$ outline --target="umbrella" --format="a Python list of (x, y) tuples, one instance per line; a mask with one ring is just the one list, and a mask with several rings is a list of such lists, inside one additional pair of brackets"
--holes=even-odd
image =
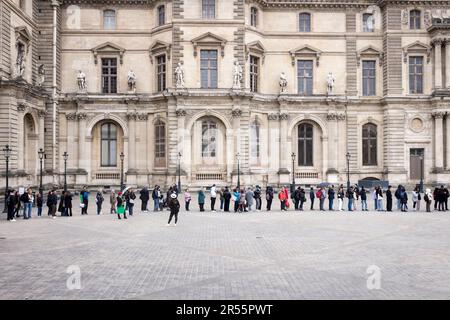
[(130, 187), (126, 187), (122, 192), (122, 194), (124, 194), (130, 189), (132, 188)]

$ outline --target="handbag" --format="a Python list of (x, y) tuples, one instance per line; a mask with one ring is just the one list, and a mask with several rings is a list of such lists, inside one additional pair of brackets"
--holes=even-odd
[(80, 208), (84, 208), (85, 204), (84, 203), (80, 203)]

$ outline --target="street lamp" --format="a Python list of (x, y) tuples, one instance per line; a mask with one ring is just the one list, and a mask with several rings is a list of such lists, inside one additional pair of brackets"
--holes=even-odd
[(238, 168), (237, 166), (238, 174), (237, 188), (240, 189), (240, 154), (239, 151), (236, 155), (236, 158), (238, 162)]
[(181, 167), (180, 163), (181, 157), (181, 152), (178, 152), (178, 193), (181, 193)]
[(423, 182), (424, 176), (424, 158), (423, 153), (420, 157), (421, 163), (420, 180), (420, 193), (423, 193), (423, 188), (424, 180)]
[(42, 182), (43, 176), (43, 160), (45, 153), (45, 152), (41, 147), (38, 152), (39, 157), (40, 161), (40, 177), (39, 188), (39, 192), (42, 198), (43, 194), (43, 186)]
[(292, 162), (292, 179), (291, 190), (291, 194), (294, 193), (295, 189), (295, 162), (296, 154), (294, 153), (291, 154)]
[(8, 195), (9, 183), (9, 157), (10, 159), (12, 149), (8, 146), (10, 145), (5, 145), (7, 146), (3, 149), (5, 160), (6, 158), (6, 179), (5, 198), (5, 205), (3, 213), (5, 213), (7, 210), (7, 205), (6, 203)]
[(351, 156), (349, 152), (348, 151), (346, 155), (347, 161), (347, 189), (350, 189), (350, 172), (349, 172), (350, 158)]
[(69, 156), (67, 152), (65, 151), (63, 155), (64, 163), (64, 192), (68, 191), (67, 190), (67, 164), (68, 156)]
[(120, 191), (123, 191), (124, 187), (124, 158), (125, 156), (123, 152), (120, 153), (121, 167), (121, 176), (120, 187)]

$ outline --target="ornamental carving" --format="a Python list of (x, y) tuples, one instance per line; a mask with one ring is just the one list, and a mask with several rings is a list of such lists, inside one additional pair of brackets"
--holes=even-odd
[(139, 113), (141, 114), (137, 114), (137, 119), (143, 121), (149, 120), (148, 119), (148, 114), (144, 113)]
[(282, 120), (288, 120), (289, 118), (289, 114), (285, 113), (280, 113), (279, 115), (279, 119)]
[(128, 120), (134, 120), (134, 121), (138, 120), (143, 121), (148, 120), (148, 114), (146, 113), (140, 113), (134, 112), (136, 113), (128, 113), (126, 116)]
[(175, 111), (177, 117), (183, 117), (187, 115), (187, 113), (185, 109), (179, 109)]
[(346, 118), (346, 117), (345, 113), (328, 113), (327, 116), (327, 120), (330, 121), (334, 120), (341, 121), (345, 120)]
[(277, 120), (279, 119), (279, 115), (274, 113), (270, 114), (268, 114), (268, 120)]
[(232, 109), (232, 116), (235, 117), (241, 117), (242, 115), (242, 110), (238, 109), (234, 109), (233, 111)]
[(66, 114), (66, 119), (72, 121), (78, 120), (77, 119), (77, 114), (75, 113), (70, 113)]
[(39, 110), (38, 113), (38, 117), (43, 118), (45, 117), (47, 113), (45, 113), (47, 112), (43, 110)]
[(435, 119), (443, 119), (446, 113), (447, 112), (441, 111), (435, 111), (437, 112), (433, 112), (432, 115)]
[(79, 120), (85, 120), (87, 118), (87, 114), (85, 113), (81, 113), (77, 114), (78, 121)]
[(27, 106), (23, 104), (19, 104), (17, 107), (17, 111), (20, 112), (25, 112), (25, 111), (27, 108)]

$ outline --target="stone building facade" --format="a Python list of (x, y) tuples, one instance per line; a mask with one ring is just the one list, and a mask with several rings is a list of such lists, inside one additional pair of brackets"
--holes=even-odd
[[(293, 169), (298, 184), (316, 184), (321, 182), (346, 183), (348, 164), (351, 181), (374, 178), (395, 183), (415, 184), (419, 181), (423, 166), (423, 176), (426, 184), (446, 182), (450, 179), (450, 32), (450, 1), (434, 0), (277, 1), (263, 0), (22, 0), (2, 0), (0, 8), (1, 38), (0, 143), (12, 145), (12, 185), (37, 185), (39, 169), (38, 148), (45, 148), (44, 184), (61, 184), (64, 167), (63, 152), (68, 152), (67, 170), (69, 186), (118, 186), (120, 181), (122, 151), (126, 184), (137, 186), (174, 183), (180, 170), (182, 185), (195, 187), (213, 184), (236, 185), (239, 164), (241, 184), (279, 185), (291, 182)], [(0, 168), (4, 172), (4, 160)]]

